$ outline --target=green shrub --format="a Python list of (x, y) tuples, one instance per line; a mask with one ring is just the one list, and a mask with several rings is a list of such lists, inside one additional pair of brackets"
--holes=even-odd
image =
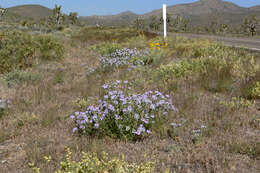
[[(82, 158), (78, 161), (73, 161), (72, 158), (72, 152), (68, 148), (65, 160), (60, 162), (59, 166), (61, 167), (59, 169), (54, 172), (57, 173), (107, 173), (111, 172), (116, 173), (149, 173), (153, 172), (154, 168), (154, 163), (152, 162), (141, 163), (140, 165), (134, 164), (129, 164), (125, 161), (124, 156), (120, 157), (115, 157), (111, 159), (109, 158), (107, 153), (103, 152), (103, 153), (100, 158), (94, 153), (87, 153), (83, 152), (82, 154)], [(40, 168), (35, 167), (32, 163), (30, 165), (35, 173), (40, 173)], [(48, 162), (46, 163), (50, 163), (51, 159), (50, 157), (44, 157), (44, 159)]]
[(31, 71), (15, 70), (14, 71), (7, 73), (3, 76), (4, 82), (8, 85), (6, 86), (10, 87), (17, 84), (27, 83), (31, 83), (39, 80), (40, 79), (40, 75), (38, 74), (32, 73)]
[(64, 48), (62, 44), (56, 39), (50, 36), (39, 36), (37, 39), (38, 44), (38, 48), (40, 52), (40, 58), (46, 60), (58, 60), (62, 58), (64, 53)]
[[(247, 63), (247, 68), (244, 68), (243, 71), (245, 72), (242, 72), (243, 74), (240, 80), (239, 87), (238, 85), (239, 90), (237, 91), (239, 91), (238, 95), (242, 96), (249, 99), (256, 99), (260, 97), (259, 89), (260, 87), (259, 83), (260, 79), (260, 66), (251, 61), (251, 63)], [(241, 69), (240, 71), (242, 71)]]
[(64, 72), (62, 71), (59, 71), (55, 72), (55, 73), (53, 77), (53, 83), (56, 84), (63, 84), (64, 82)]
[[(241, 90), (241, 92), (245, 94), (242, 95), (252, 95), (252, 91), (256, 92), (256, 89), (254, 90), (256, 83), (260, 78), (258, 73), (260, 67), (253, 63), (252, 57), (248, 56), (240, 56), (237, 52), (227, 51), (223, 56), (223, 57), (219, 54), (215, 54), (215, 56), (204, 57), (194, 58), (188, 58), (172, 63), (165, 65), (161, 65), (159, 69), (155, 72), (155, 76), (159, 79), (169, 84), (177, 79), (192, 79), (192, 81), (200, 81), (201, 86), (211, 91), (215, 92), (230, 91)], [(242, 88), (242, 83), (244, 85)]]
[(100, 56), (106, 55), (104, 54), (109, 54), (113, 53), (118, 49), (122, 48), (119, 43), (114, 42), (110, 43), (112, 42), (101, 42), (103, 43), (96, 44), (90, 47), (89, 49), (92, 50), (96, 51), (102, 55)]
[[(61, 59), (63, 55), (64, 51), (63, 45), (57, 40), (49, 36), (33, 36), (27, 33), (12, 31), (10, 32), (7, 31), (0, 33), (0, 73), (4, 73), (9, 72), (15, 69), (22, 70), (20, 69), (25, 69), (32, 66), (36, 62), (38, 58), (42, 59), (51, 60)], [(39, 56), (37, 56), (37, 50), (39, 50)]]
[(215, 99), (217, 104), (224, 106), (228, 109), (232, 111), (243, 109), (246, 109), (254, 105), (255, 105), (255, 101), (251, 101), (243, 98), (244, 97), (239, 98), (241, 97), (232, 97), (232, 98), (228, 100), (224, 100), (220, 98), (218, 94), (215, 94), (214, 96), (214, 100)]
[(252, 95), (255, 97), (258, 97), (259, 99), (260, 95), (260, 82), (256, 82), (256, 84), (252, 91)]
[(0, 38), (1, 36), (0, 43), (0, 73), (9, 72), (14, 69), (23, 69), (32, 66), (33, 63), (35, 59), (35, 49), (36, 51), (35, 43), (32, 36), (28, 34), (19, 32), (2, 32)]

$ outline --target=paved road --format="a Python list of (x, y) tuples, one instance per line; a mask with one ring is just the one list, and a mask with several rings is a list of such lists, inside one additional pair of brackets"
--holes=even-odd
[[(225, 42), (223, 43), (229, 46), (237, 47), (241, 47), (249, 49), (253, 51), (259, 51), (260, 53), (260, 38), (244, 38), (226, 37), (222, 36), (206, 35), (199, 34), (179, 33), (178, 34), (172, 33), (167, 32), (167, 35), (170, 36), (174, 36), (178, 35), (181, 36), (185, 36), (189, 38), (203, 38), (215, 40), (221, 42)], [(157, 33), (163, 35), (163, 33), (161, 32)]]

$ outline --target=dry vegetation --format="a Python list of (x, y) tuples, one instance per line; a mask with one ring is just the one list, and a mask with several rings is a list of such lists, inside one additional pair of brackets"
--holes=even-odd
[[(129, 69), (129, 65), (100, 69), (99, 55), (111, 52), (117, 48), (125, 48), (151, 49), (150, 43), (163, 43), (162, 39), (153, 34), (145, 33), (136, 34), (135, 30), (126, 28), (118, 29), (105, 28), (103, 29), (91, 28), (82, 30), (70, 37), (60, 36), (65, 52), (63, 60), (37, 60), (34, 65), (21, 69), (23, 72), (12, 71), (8, 73), (4, 73), (1, 82), (0, 98), (11, 100), (11, 107), (0, 114), (0, 172), (16, 173), (21, 172), (25, 173), (35, 171), (39, 168), (41, 172), (53, 172), (61, 167), (60, 162), (66, 158), (66, 147), (70, 148), (73, 159), (79, 160), (82, 152), (97, 154), (97, 158), (101, 159), (102, 152), (107, 152), (110, 159), (124, 154), (126, 163), (134, 163), (138, 165), (151, 161), (155, 165), (154, 172), (237, 172), (247, 172), (256, 173), (260, 171), (260, 83), (260, 58), (259, 54), (231, 48), (205, 40), (188, 40), (181, 37), (167, 39), (168, 47), (153, 49), (148, 63)], [(151, 130), (151, 134), (136, 141), (124, 140), (105, 135), (82, 135), (71, 132), (75, 125), (70, 118), (71, 114), (78, 110), (77, 99), (86, 100), (85, 106), (91, 105), (104, 96), (101, 86), (116, 80), (126, 80), (133, 83), (133, 90), (139, 93), (149, 90), (156, 90), (169, 95), (178, 111), (169, 113), (164, 124)], [(96, 70), (87, 75), (87, 70), (92, 67)], [(51, 161), (47, 160), (50, 155)]]

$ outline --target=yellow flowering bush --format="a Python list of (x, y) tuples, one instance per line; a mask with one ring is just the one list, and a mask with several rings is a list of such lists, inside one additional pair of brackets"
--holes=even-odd
[(215, 96), (214, 94), (214, 99), (218, 100), (218, 104), (219, 104), (226, 107), (231, 109), (232, 110), (236, 110), (246, 108), (248, 108), (254, 105), (255, 103), (255, 101), (251, 101), (244, 98), (236, 97), (232, 97), (231, 100), (228, 101), (220, 99), (220, 98), (217, 93)]
[(252, 91), (252, 95), (255, 97), (260, 97), (260, 82), (256, 82), (256, 84)]
[(168, 42), (164, 42), (164, 40), (162, 43), (158, 42), (150, 42), (150, 47), (151, 49), (155, 49), (160, 50), (162, 48), (168, 47)]
[[(67, 152), (65, 160), (60, 162), (60, 168), (54, 173), (108, 173), (112, 172), (117, 173), (149, 173), (153, 172), (154, 168), (154, 164), (153, 162), (149, 162), (143, 163), (139, 165), (135, 164), (129, 164), (125, 161), (124, 156), (120, 157), (115, 157), (111, 159), (108, 157), (108, 153), (103, 152), (101, 157), (98, 157), (97, 154), (93, 153), (88, 153), (82, 152), (82, 158), (78, 161), (73, 161), (72, 158), (72, 153), (68, 147), (66, 150)], [(40, 173), (40, 168), (35, 167), (34, 164), (30, 164), (34, 173)], [(51, 157), (44, 156), (45, 159), (48, 165), (51, 160)]]

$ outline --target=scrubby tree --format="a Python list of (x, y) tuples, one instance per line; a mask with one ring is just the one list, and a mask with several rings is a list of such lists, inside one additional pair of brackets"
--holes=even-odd
[(8, 9), (2, 8), (0, 6), (0, 22), (5, 14), (6, 14), (7, 10)]
[(68, 18), (71, 24), (76, 24), (78, 19), (78, 13), (74, 12), (70, 12)]
[(251, 34), (251, 36), (252, 36), (256, 35), (257, 31), (258, 19), (257, 20), (256, 16), (250, 16), (249, 18), (245, 18), (244, 20), (244, 24), (243, 22), (242, 27), (246, 33)]

